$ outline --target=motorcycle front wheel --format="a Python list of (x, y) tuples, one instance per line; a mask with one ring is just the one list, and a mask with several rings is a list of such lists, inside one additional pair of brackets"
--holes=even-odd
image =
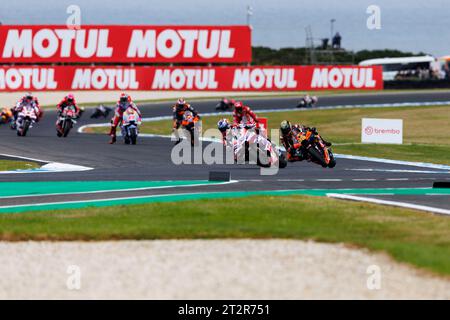
[(27, 133), (31, 123), (29, 120), (24, 120), (23, 126), (21, 130), (20, 131), (20, 135), (24, 137), (25, 137)]
[(284, 154), (280, 154), (279, 159), (279, 168), (283, 168), (287, 167), (287, 162), (286, 158)]
[(137, 132), (136, 128), (131, 128), (129, 131), (129, 138), (132, 145), (136, 145), (137, 143)]
[(323, 156), (319, 151), (312, 147), (308, 149), (308, 151), (314, 161), (315, 161), (323, 167), (325, 167), (325, 169), (328, 165), (325, 160)]
[(336, 161), (333, 154), (329, 151), (330, 160), (328, 164), (329, 169), (330, 168), (334, 168), (336, 165)]
[(67, 137), (71, 129), (72, 125), (71, 121), (65, 121), (63, 125), (63, 137)]

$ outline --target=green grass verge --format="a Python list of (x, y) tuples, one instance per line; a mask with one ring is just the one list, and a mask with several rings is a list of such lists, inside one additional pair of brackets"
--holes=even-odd
[(88, 209), (0, 215), (0, 240), (96, 240), (119, 239), (174, 239), (251, 238), (263, 239), (267, 238), (308, 239), (322, 242), (345, 243), (374, 250), (386, 252), (399, 261), (409, 263), (441, 274), (450, 275), (450, 218), (399, 208), (386, 209), (378, 205), (343, 201), (319, 197), (299, 196), (280, 197), (262, 196), (254, 196), (236, 200), (230, 199), (218, 199), (190, 201), (179, 203), (156, 203), (152, 204)]
[(41, 167), (40, 166), (39, 164), (32, 162), (23, 161), (5, 160), (0, 160), (0, 171), (21, 170), (37, 168)]
[[(327, 139), (334, 143), (333, 152), (410, 161), (430, 162), (450, 165), (450, 106), (435, 106), (433, 107), (409, 107), (387, 108), (366, 108), (295, 111), (272, 113), (260, 113), (259, 116), (268, 117), (270, 129), (278, 129), (279, 123), (285, 119), (295, 122), (317, 127), (320, 133)], [(404, 127), (404, 145), (388, 145), (360, 144), (361, 138), (361, 121), (362, 117), (403, 119)], [(141, 133), (171, 134), (171, 120), (161, 121), (144, 123), (141, 128)], [(203, 117), (203, 129), (215, 128), (220, 116)], [(90, 128), (89, 132), (105, 133), (106, 128)], [(257, 104), (253, 107), (257, 110)]]

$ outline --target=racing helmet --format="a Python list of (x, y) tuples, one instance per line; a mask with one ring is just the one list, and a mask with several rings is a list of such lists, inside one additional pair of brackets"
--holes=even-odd
[(285, 120), (283, 120), (280, 125), (280, 129), (283, 135), (284, 134), (288, 134), (291, 130), (291, 125), (289, 121)]
[(130, 102), (131, 102), (131, 98), (128, 94), (124, 93), (123, 92), (120, 96), (119, 102), (120, 104), (124, 104)]
[(179, 98), (181, 99), (178, 99), (176, 103), (178, 107), (179, 106), (183, 106), (187, 103), (186, 102), (183, 98)]
[(33, 101), (33, 97), (32, 93), (29, 92), (25, 94), (24, 99), (24, 100), (29, 102)]
[(225, 118), (220, 120), (219, 120), (217, 124), (219, 131), (223, 132), (227, 130), (230, 126), (229, 121)]
[(73, 103), (75, 99), (74, 100), (74, 95), (72, 94), (68, 94), (65, 98), (66, 101), (72, 103)]
[(240, 101), (238, 101), (234, 103), (234, 107), (236, 111), (240, 113), (241, 111), (242, 113), (243, 107), (243, 103)]

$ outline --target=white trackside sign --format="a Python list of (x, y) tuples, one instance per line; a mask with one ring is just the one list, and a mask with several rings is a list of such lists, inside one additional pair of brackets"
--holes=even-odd
[(361, 139), (361, 143), (371, 143), (394, 144), (403, 144), (403, 119), (386, 119), (362, 118)]

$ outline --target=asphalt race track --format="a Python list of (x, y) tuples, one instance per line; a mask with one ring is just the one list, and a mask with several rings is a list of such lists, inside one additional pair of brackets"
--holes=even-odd
[[(324, 169), (317, 165), (309, 163), (289, 163), (287, 168), (279, 170), (278, 175), (260, 176), (260, 167), (250, 165), (174, 165), (170, 158), (173, 142), (166, 138), (141, 138), (136, 146), (124, 145), (119, 136), (116, 145), (108, 145), (109, 137), (104, 135), (80, 134), (73, 130), (67, 139), (57, 137), (55, 130), (55, 111), (47, 111), (42, 121), (33, 127), (27, 137), (19, 137), (6, 126), (0, 126), (0, 153), (90, 167), (95, 168), (91, 171), (51, 173), (26, 173), (0, 174), (0, 182), (23, 181), (57, 181), (144, 180), (207, 180), (210, 171), (230, 171), (232, 179), (239, 182), (229, 184), (119, 192), (78, 194), (36, 197), (8, 198), (0, 199), (2, 206), (42, 202), (99, 199), (133, 196), (174, 193), (250, 190), (311, 189), (406, 188), (418, 188), (431, 187), (434, 181), (450, 181), (450, 174), (448, 170), (378, 162), (347, 159), (338, 159), (335, 169)], [(415, 102), (431, 102), (450, 101), (450, 92), (418, 93), (359, 94), (327, 96), (321, 97), (319, 106), (331, 106)], [(391, 195), (387, 190), (386, 195), (371, 196), (380, 199), (398, 201), (450, 210), (450, 195)], [(289, 108), (296, 106), (297, 98), (255, 98), (244, 100), (247, 104), (258, 110), (263, 109)], [(171, 116), (171, 102), (147, 104), (141, 107), (144, 117)], [(213, 112), (217, 100), (190, 101), (200, 113)], [(107, 121), (89, 119), (91, 110), (87, 110), (77, 126), (93, 123), (103, 123)]]

